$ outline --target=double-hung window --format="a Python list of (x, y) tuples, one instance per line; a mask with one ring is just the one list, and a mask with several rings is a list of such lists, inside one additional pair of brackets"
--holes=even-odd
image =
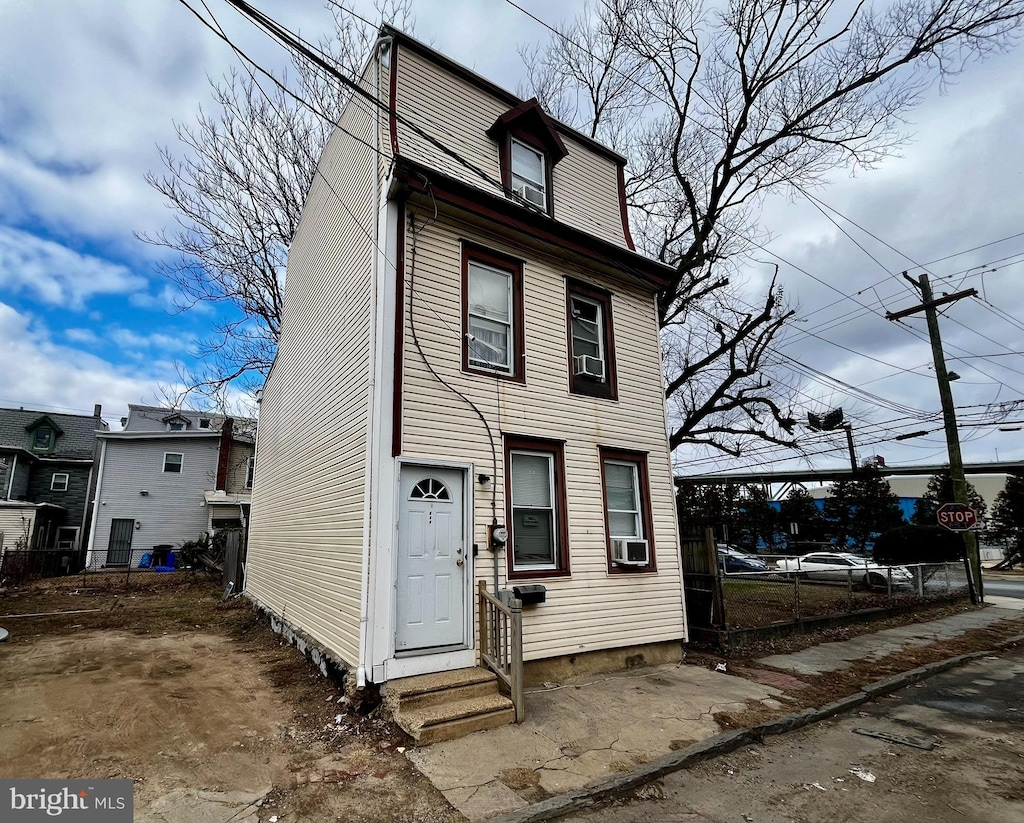
[(250, 489), (253, 487), (254, 479), (255, 457), (249, 457), (247, 461), (246, 471), (245, 488)]
[(508, 498), (510, 575), (516, 578), (568, 574), (568, 545), (562, 444), (558, 442), (509, 438), (506, 442), (506, 457)]
[(518, 261), (468, 244), (464, 245), (463, 271), (464, 319), (463, 364), (464, 370), (523, 380), (522, 264)]
[[(601, 447), (600, 453), (608, 552), (608, 570), (614, 573), (656, 570), (651, 509), (646, 455), (642, 453)], [(613, 544), (618, 540), (632, 544), (647, 542), (647, 562), (621, 564), (614, 561)]]
[(511, 187), (514, 193), (528, 202), (546, 211), (548, 210), (547, 199), (547, 178), (545, 166), (545, 157), (543, 153), (514, 138), (511, 138)]
[(32, 445), (33, 450), (38, 451), (47, 451), (52, 449), (55, 438), (53, 429), (46, 427), (40, 427), (35, 429), (33, 434)]
[(182, 472), (184, 455), (181, 453), (164, 453), (163, 473), (176, 473), (180, 474)]
[(606, 459), (604, 468), (607, 508), (608, 529), (613, 539), (641, 540), (645, 538), (641, 514), (638, 469), (636, 462)]
[(569, 347), (569, 379), (571, 392), (609, 399), (617, 399), (616, 374), (611, 317), (611, 299), (608, 293), (591, 285), (572, 280), (567, 280), (567, 332)]
[(53, 473), (51, 480), (51, 490), (54, 491), (66, 492), (68, 490), (69, 478), (69, 473)]

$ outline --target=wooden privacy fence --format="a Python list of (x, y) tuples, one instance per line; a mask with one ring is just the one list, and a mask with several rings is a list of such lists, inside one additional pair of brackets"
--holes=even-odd
[(523, 654), (522, 601), (512, 598), (507, 605), (487, 591), (486, 582), (481, 580), (478, 585), (478, 628), (480, 640), (480, 656), (482, 664), (493, 671), (509, 692), (514, 706), (516, 723), (522, 722), (525, 716), (525, 703), (523, 679)]

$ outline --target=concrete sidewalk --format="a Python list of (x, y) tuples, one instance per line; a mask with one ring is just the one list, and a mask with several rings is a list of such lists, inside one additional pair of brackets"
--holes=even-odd
[(620, 674), (586, 677), (527, 691), (526, 722), (407, 752), (410, 759), (469, 821), (479, 821), (622, 774), (721, 733), (713, 715), (722, 712), (762, 708), (781, 714), (796, 704), (787, 693), (806, 685), (794, 675), (813, 675), (849, 667), (854, 661), (879, 659), (914, 646), (922, 646), (1010, 620), (1024, 620), (1024, 601), (1012, 601), (1013, 608), (998, 606), (868, 634), (837, 643), (828, 643), (790, 654), (769, 656), (756, 662), (776, 671), (758, 670), (760, 682), (694, 665), (668, 664)]

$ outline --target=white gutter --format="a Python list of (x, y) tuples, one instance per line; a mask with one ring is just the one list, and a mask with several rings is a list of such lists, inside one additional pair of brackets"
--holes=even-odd
[[(370, 290), (369, 333), (369, 380), (367, 402), (369, 415), (364, 466), (367, 478), (364, 506), (361, 570), (362, 591), (361, 596), (359, 638), (359, 659), (356, 672), (357, 688), (363, 688), (366, 684), (366, 657), (368, 652), (370, 589), (370, 553), (373, 542), (373, 511), (374, 495), (377, 485), (374, 481), (375, 460), (374, 455), (378, 440), (375, 436), (375, 430), (380, 421), (373, 412), (377, 391), (376, 377), (377, 363), (377, 318), (378, 300), (377, 295), (380, 273), (380, 201), (382, 196), (379, 167), (381, 122), (379, 113), (374, 113), (373, 158), (373, 219), (374, 227)], [(378, 37), (371, 52), (371, 58), (374, 62), (374, 75), (375, 95), (379, 93), (381, 74), (380, 46), (385, 43), (392, 43), (392, 37)]]
[(96, 482), (96, 494), (93, 503), (93, 513), (87, 549), (86, 568), (91, 565), (100, 507), (100, 499), (105, 461), (106, 440), (101, 440), (101, 450)]

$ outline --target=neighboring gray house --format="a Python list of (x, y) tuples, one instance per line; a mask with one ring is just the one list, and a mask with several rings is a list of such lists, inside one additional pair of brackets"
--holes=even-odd
[(87, 563), (90, 568), (137, 565), (145, 553), (153, 551), (154, 546), (177, 546), (220, 528), (247, 527), (253, 463), (253, 438), (236, 428), (234, 419), (211, 413), (130, 404), (128, 417), (122, 419), (123, 431), (100, 435), (101, 447), (95, 502), (96, 515), (89, 538)]
[(96, 405), (92, 416), (66, 414), (27, 409), (0, 409), (0, 544), (3, 548), (58, 549), (74, 554), (82, 547), (89, 527), (91, 511), (90, 500), (95, 479), (95, 467), (99, 446), (98, 435), (110, 428), (101, 418), (101, 407)]

